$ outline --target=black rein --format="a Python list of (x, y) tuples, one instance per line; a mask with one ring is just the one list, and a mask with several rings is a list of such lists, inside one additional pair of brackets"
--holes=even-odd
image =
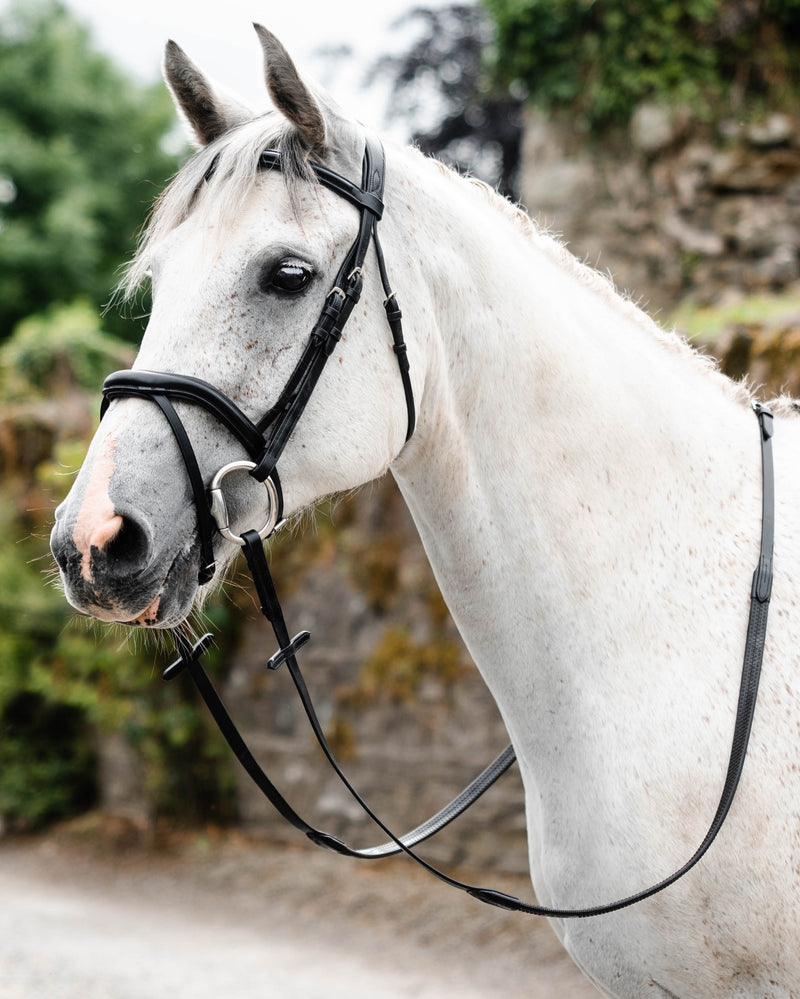
[[(658, 884), (616, 902), (579, 909), (557, 909), (529, 904), (505, 893), (464, 883), (436, 869), (412, 849), (436, 833), (477, 800), (517, 759), (510, 745), (444, 809), (405, 835), (397, 837), (373, 812), (345, 776), (328, 743), (295, 657), (311, 636), (306, 630), (290, 638), (262, 545), (283, 515), (277, 463), (360, 296), (367, 249), (373, 243), (386, 298), (384, 303), (405, 394), (408, 441), (415, 428), (415, 408), (399, 308), (389, 284), (376, 226), (382, 216), (385, 161), (381, 143), (367, 137), (360, 187), (321, 165), (311, 164), (319, 182), (359, 209), (359, 229), (299, 361), (275, 404), (257, 423), (250, 420), (228, 397), (205, 381), (187, 376), (143, 371), (118, 371), (105, 379), (103, 411), (114, 398), (135, 396), (152, 400), (161, 408), (174, 434), (185, 463), (197, 510), (201, 555), (198, 582), (207, 584), (214, 575), (213, 539), (216, 529), (242, 547), (258, 593), (262, 615), (270, 622), (279, 648), (267, 663), (269, 671), (286, 665), (318, 744), (346, 789), (389, 839), (379, 846), (356, 849), (305, 821), (285, 800), (251, 753), (202, 666), (201, 657), (214, 639), (208, 633), (193, 645), (180, 629), (172, 631), (180, 657), (163, 672), (166, 680), (186, 669), (240, 764), (280, 814), (317, 845), (357, 859), (375, 859), (403, 852), (439, 879), (484, 902), (513, 911), (556, 918), (592, 917), (612, 912), (645, 899), (674, 883), (695, 865), (710, 847), (729, 812), (743, 768), (757, 696), (771, 591), (774, 524), (774, 494), (771, 440), (773, 431), (772, 414), (765, 406), (754, 404), (760, 430), (763, 488), (761, 553), (752, 584), (750, 613), (736, 720), (728, 768), (717, 810), (701, 846), (683, 867)], [(211, 504), (190, 441), (171, 400), (193, 403), (207, 410), (237, 438), (251, 460), (224, 466), (212, 482)], [(255, 479), (269, 486), (267, 523), (262, 531), (248, 530), (239, 537), (232, 535), (214, 499), (217, 485), (230, 468), (244, 466)], [(281, 169), (280, 153), (266, 149), (259, 163), (265, 169)]]

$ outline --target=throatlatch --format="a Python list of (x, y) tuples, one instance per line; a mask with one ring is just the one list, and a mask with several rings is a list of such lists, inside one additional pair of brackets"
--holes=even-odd
[[(289, 805), (254, 758), (201, 665), (201, 658), (214, 639), (208, 633), (193, 645), (179, 629), (173, 632), (180, 657), (163, 673), (166, 680), (186, 669), (192, 678), (221, 731), (247, 773), (282, 816), (317, 845), (357, 859), (374, 859), (404, 852), (434, 876), (484, 902), (514, 911), (556, 918), (573, 918), (603, 915), (639, 902), (668, 887), (690, 870), (707, 851), (724, 822), (734, 798), (744, 764), (757, 696), (771, 591), (774, 530), (774, 495), (771, 439), (773, 432), (772, 414), (765, 406), (754, 404), (760, 431), (763, 485), (761, 551), (752, 586), (750, 612), (736, 720), (728, 768), (716, 813), (701, 846), (684, 866), (660, 883), (613, 903), (578, 909), (556, 909), (529, 904), (505, 893), (464, 883), (436, 869), (412, 849), (437, 832), (477, 800), (516, 760), (511, 745), (445, 808), (404, 836), (396, 836), (372, 811), (347, 779), (328, 744), (297, 661), (297, 654), (311, 637), (306, 630), (290, 637), (262, 545), (282, 517), (282, 501), (276, 465), (361, 292), (364, 263), (370, 241), (374, 242), (386, 298), (385, 306), (400, 369), (408, 413), (407, 438), (414, 432), (415, 412), (405, 345), (395, 296), (390, 290), (376, 228), (383, 211), (384, 156), (379, 143), (369, 137), (365, 148), (361, 188), (321, 166), (311, 164), (320, 182), (360, 208), (359, 231), (303, 353), (276, 404), (255, 424), (228, 397), (204, 381), (186, 376), (129, 370), (110, 375), (104, 386), (104, 410), (110, 399), (126, 396), (149, 398), (161, 408), (173, 431), (185, 463), (197, 510), (201, 552), (200, 583), (208, 582), (214, 575), (213, 540), (215, 531), (242, 547), (258, 593), (262, 614), (270, 622), (279, 648), (266, 664), (270, 671), (286, 665), (317, 741), (345, 788), (390, 840), (378, 846), (358, 850), (307, 822)], [(200, 405), (225, 425), (241, 443), (251, 460), (231, 463), (219, 471), (212, 482), (210, 504), (191, 443), (171, 400), (178, 400)], [(233, 468), (244, 468), (268, 489), (264, 527), (234, 535), (228, 522), (221, 481)], [(264, 169), (281, 168), (280, 153), (267, 149), (260, 159)]]

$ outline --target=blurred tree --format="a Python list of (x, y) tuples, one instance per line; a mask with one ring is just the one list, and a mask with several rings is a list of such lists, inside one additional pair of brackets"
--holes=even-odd
[(496, 79), (507, 82), (517, 79), (529, 88), (532, 102), (548, 110), (566, 108), (592, 130), (601, 131), (608, 125), (627, 122), (638, 103), (647, 100), (688, 104), (698, 114), (711, 116), (721, 107), (738, 112), (796, 105), (800, 79), (800, 0), (603, 0), (482, 0), (495, 25), (493, 61)]
[(0, 397), (5, 401), (14, 402), (39, 398), (52, 398), (76, 388), (96, 394), (106, 374), (111, 370), (128, 367), (132, 364), (135, 352), (130, 345), (106, 333), (100, 315), (87, 301), (77, 300), (69, 305), (54, 304), (39, 314), (33, 315), (20, 322), (8, 339), (0, 345)]
[(518, 87), (515, 92), (492, 83), (486, 71), (484, 52), (493, 35), (491, 23), (481, 5), (461, 3), (434, 9), (417, 7), (399, 19), (393, 27), (400, 29), (415, 24), (421, 26), (421, 32), (410, 48), (398, 55), (383, 55), (370, 72), (368, 83), (380, 75), (391, 79), (389, 115), (409, 123), (411, 139), (424, 151), (499, 188), (505, 194), (514, 196), (515, 174), (519, 160), (522, 124), (521, 116), (524, 94)]
[[(68, 302), (81, 294), (99, 307), (108, 301), (121, 264), (128, 258), (151, 202), (178, 165), (177, 157), (166, 150), (164, 140), (175, 118), (164, 86), (142, 87), (125, 78), (106, 57), (92, 50), (87, 30), (54, 0), (31, 4), (29, 0), (18, 0), (0, 16), (0, 340), (7, 338), (16, 322), (54, 302)], [(110, 330), (135, 339), (141, 332), (117, 317), (108, 316)]]

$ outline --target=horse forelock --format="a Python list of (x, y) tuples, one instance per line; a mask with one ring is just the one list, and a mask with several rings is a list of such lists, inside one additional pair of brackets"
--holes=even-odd
[(184, 222), (195, 209), (200, 191), (206, 188), (209, 196), (206, 202), (216, 224), (222, 228), (225, 221), (234, 217), (253, 187), (260, 170), (260, 156), (265, 149), (276, 149), (281, 153), (282, 165), (281, 173), (291, 198), (300, 182), (316, 183), (316, 176), (308, 165), (308, 152), (298, 133), (280, 114), (270, 112), (229, 131), (215, 141), (197, 151), (182, 167), (158, 198), (143, 229), (135, 255), (125, 270), (117, 291), (125, 301), (133, 297), (148, 276), (152, 250), (157, 243)]

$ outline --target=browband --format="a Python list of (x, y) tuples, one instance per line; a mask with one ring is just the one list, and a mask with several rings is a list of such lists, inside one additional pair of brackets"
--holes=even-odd
[[(381, 195), (355, 185), (346, 178), (311, 160), (309, 164), (321, 184), (351, 203), (358, 208), (368, 210), (378, 221), (382, 218), (384, 207)], [(259, 159), (259, 166), (264, 169), (283, 169), (282, 155), (279, 150), (268, 149), (263, 151)], [(374, 188), (378, 183), (382, 193), (382, 183), (383, 171), (373, 171), (371, 182)]]

